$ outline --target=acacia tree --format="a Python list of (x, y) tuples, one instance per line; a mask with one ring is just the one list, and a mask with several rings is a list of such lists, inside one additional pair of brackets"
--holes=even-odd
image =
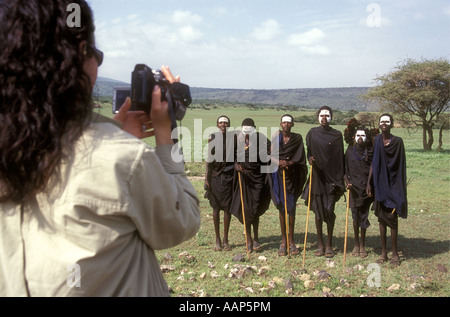
[(439, 139), (437, 151), (439, 152), (443, 151), (442, 150), (443, 141), (442, 143), (443, 136), (443, 130), (448, 130), (450, 127), (450, 115), (446, 113), (446, 114), (441, 115), (439, 119), (440, 126), (439, 133)]
[(381, 105), (381, 110), (395, 113), (418, 127), (422, 127), (423, 133), (423, 148), (428, 151), (431, 150), (434, 141), (433, 132), (433, 127), (439, 119), (440, 116), (449, 108), (450, 92), (450, 63), (445, 59), (426, 60), (416, 61), (411, 59), (407, 59), (395, 67), (393, 71), (385, 75), (375, 79), (378, 84), (376, 87), (370, 89), (364, 97), (369, 100), (378, 101)]

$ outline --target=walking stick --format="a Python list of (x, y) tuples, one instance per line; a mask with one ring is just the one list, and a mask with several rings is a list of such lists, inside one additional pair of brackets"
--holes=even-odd
[(247, 257), (249, 257), (248, 243), (247, 236), (247, 232), (245, 219), (245, 215), (243, 198), (243, 194), (241, 180), (241, 174), (242, 173), (238, 172), (239, 182), (240, 193), (242, 212), (243, 220), (245, 236), (246, 248), (247, 253)]
[(345, 231), (344, 247), (344, 251), (343, 266), (345, 269), (346, 257), (347, 242), (348, 232), (348, 225), (349, 207), (350, 193), (350, 189), (348, 189), (347, 202), (346, 218)]
[(286, 230), (287, 248), (287, 253), (289, 257), (290, 252), (289, 247), (290, 247), (289, 242), (289, 221), (287, 208), (286, 191), (285, 172), (284, 168), (283, 171), (283, 182), (284, 196), (285, 214)]
[(303, 269), (305, 265), (306, 246), (308, 228), (309, 216), (311, 200), (311, 191), (312, 177), (313, 165), (311, 165), (310, 172), (309, 190), (308, 197), (308, 201), (307, 216), (305, 232), (304, 246), (303, 255)]

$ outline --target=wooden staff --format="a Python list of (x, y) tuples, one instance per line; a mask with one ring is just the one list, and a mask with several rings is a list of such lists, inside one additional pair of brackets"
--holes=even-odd
[(350, 193), (350, 189), (348, 189), (347, 200), (346, 220), (345, 227), (345, 231), (344, 248), (343, 266), (345, 269), (346, 259), (347, 239), (348, 235), (348, 225), (349, 207)]
[(245, 219), (245, 215), (243, 198), (243, 194), (241, 180), (241, 174), (242, 173), (238, 172), (239, 182), (240, 194), (241, 200), (242, 214), (244, 227), (245, 237), (246, 246), (247, 256), (249, 257), (248, 243), (247, 236), (247, 232)]
[(309, 190), (308, 197), (308, 201), (307, 216), (305, 232), (304, 246), (303, 255), (303, 269), (305, 265), (306, 246), (308, 228), (309, 216), (311, 200), (311, 192), (312, 188), (311, 187), (312, 181), (312, 177), (313, 165), (311, 165), (310, 172)]
[(287, 251), (288, 257), (290, 253), (289, 244), (289, 221), (287, 207), (286, 188), (285, 174), (285, 170), (283, 168), (283, 181), (284, 197), (285, 213), (286, 231), (287, 247)]

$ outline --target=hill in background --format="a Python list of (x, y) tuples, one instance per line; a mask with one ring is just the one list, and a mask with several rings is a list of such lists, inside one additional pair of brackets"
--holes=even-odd
[[(365, 87), (335, 88), (325, 88), (283, 89), (264, 90), (244, 89), (224, 89), (191, 87), (191, 94), (193, 99), (193, 103), (221, 101), (221, 102), (262, 105), (275, 106), (299, 106), (305, 108), (315, 108), (326, 105), (339, 110), (374, 111), (378, 107), (359, 98), (366, 93), (369, 88)], [(98, 97), (112, 97), (115, 86), (128, 86), (131, 84), (111, 79), (99, 77), (95, 86), (94, 95)]]
[(98, 77), (94, 88), (94, 97), (111, 97), (112, 99), (114, 88), (114, 87), (121, 86), (130, 86), (130, 83), (127, 83), (107, 78), (102, 77)]

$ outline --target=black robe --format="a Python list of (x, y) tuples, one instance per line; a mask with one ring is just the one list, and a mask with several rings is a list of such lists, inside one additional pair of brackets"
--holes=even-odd
[[(241, 199), (241, 187), (243, 197), (245, 220), (246, 224), (253, 224), (255, 220), (266, 212), (270, 204), (270, 190), (268, 178), (269, 174), (261, 172), (261, 166), (270, 164), (270, 142), (262, 133), (255, 132), (249, 145), (245, 145), (243, 133), (237, 135), (236, 150), (236, 161), (243, 168), (243, 172), (239, 172), (235, 171), (233, 186), (233, 196), (230, 209), (231, 213), (238, 218), (241, 223), (243, 222)], [(239, 156), (239, 150), (243, 154), (243, 158)], [(239, 183), (239, 176), (240, 174), (241, 185)], [(262, 154), (265, 154), (264, 161)]]
[[(296, 133), (292, 133), (289, 141), (285, 145), (284, 143), (281, 130), (278, 139), (272, 139), (272, 144), (277, 141), (279, 145), (279, 160), (285, 160), (295, 163), (289, 166), (285, 171), (286, 192), (287, 208), (288, 213), (292, 215), (295, 213), (297, 201), (303, 190), (306, 179), (307, 173), (306, 158), (302, 136)], [(269, 179), (271, 190), (271, 195), (272, 201), (277, 208), (281, 211), (285, 210), (284, 196), (283, 173), (283, 169), (278, 169), (276, 172), (272, 173)]]
[[(233, 192), (234, 162), (234, 146), (232, 142), (234, 137), (235, 132), (228, 132), (224, 134), (219, 132), (211, 134), (208, 140), (208, 158), (206, 166), (206, 175), (210, 188), (206, 191), (205, 196), (209, 201), (211, 206), (214, 210), (222, 210), (229, 211)], [(221, 150), (222, 155), (219, 154)]]
[(373, 156), (373, 149), (363, 147), (357, 144), (353, 145), (349, 145), (346, 152), (345, 159), (345, 171), (348, 180), (352, 185), (350, 193), (350, 197), (349, 206), (352, 208), (360, 207), (369, 204), (374, 201), (373, 196), (369, 197), (366, 192), (366, 188), (372, 160)]
[(375, 200), (387, 208), (395, 208), (398, 215), (403, 218), (407, 218), (408, 209), (407, 200), (406, 173), (406, 159), (404, 146), (402, 138), (394, 136), (393, 135), (390, 144), (384, 147), (382, 135), (378, 135), (374, 141), (374, 155), (372, 163), (375, 198)]
[[(336, 203), (345, 192), (344, 177), (344, 154), (342, 133), (330, 127), (327, 130), (321, 127), (311, 128), (306, 137), (307, 153), (307, 157), (315, 157), (315, 162), (313, 165), (312, 179), (311, 202), (310, 209), (316, 213), (316, 217), (329, 224), (333, 224), (335, 219), (334, 208)], [(309, 185), (305, 189), (302, 195), (306, 205), (308, 205)], [(309, 184), (309, 177), (307, 183)]]

